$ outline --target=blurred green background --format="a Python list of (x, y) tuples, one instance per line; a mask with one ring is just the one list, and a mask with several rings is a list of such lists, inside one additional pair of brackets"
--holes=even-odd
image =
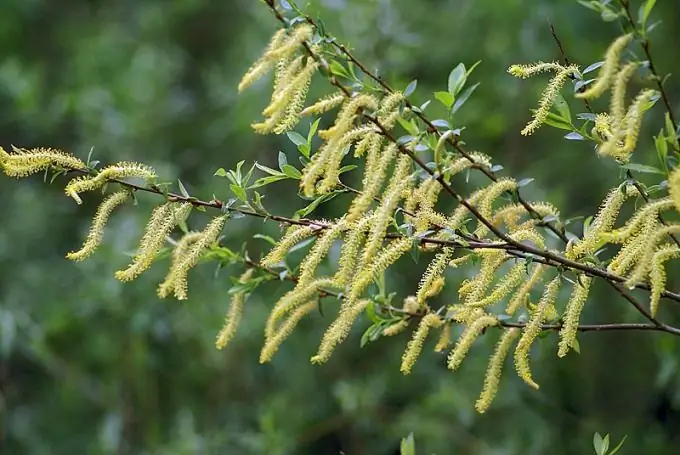
[[(473, 410), (494, 337), (483, 337), (456, 375), (446, 371), (445, 356), (426, 351), (409, 377), (399, 374), (399, 362), (408, 334), (359, 348), (360, 327), (325, 366), (308, 363), (331, 316), (315, 315), (300, 325), (270, 365), (257, 364), (266, 312), (290, 284), (269, 283), (250, 298), (238, 336), (224, 352), (215, 350), (214, 339), (228, 306), (229, 275), (242, 271), (234, 266), (214, 278), (214, 267), (208, 264), (191, 272), (189, 301), (159, 300), (154, 291), (166, 268), (159, 264), (135, 282), (123, 286), (112, 274), (127, 263), (152, 207), (160, 201), (153, 195), (139, 195), (139, 206), (122, 209), (111, 219), (101, 251), (83, 264), (70, 263), (63, 256), (80, 245), (101, 196), (89, 193), (80, 208), (62, 194), (63, 178), (49, 186), (38, 176), (19, 182), (0, 177), (0, 451), (4, 454), (340, 454), (396, 454), (400, 438), (413, 431), (422, 454), (591, 454), (593, 432), (610, 432), (615, 441), (628, 434), (622, 454), (676, 454), (680, 448), (679, 342), (665, 334), (624, 332), (580, 335), (581, 354), (557, 361), (555, 334), (550, 334), (533, 353), (534, 375), (542, 387), (538, 392), (526, 388), (507, 364), (499, 396), (489, 412), (479, 416)], [(266, 82), (237, 97), (236, 84), (278, 25), (263, 3), (250, 0), (2, 0), (0, 7), (0, 141), (3, 146), (54, 146), (86, 157), (90, 149), (104, 163), (134, 158), (154, 166), (166, 181), (181, 178), (189, 192), (205, 199), (230, 197), (227, 181), (211, 176), (218, 167), (232, 168), (239, 159), (275, 166), (278, 149), (296, 161), (294, 147), (283, 138), (255, 136), (248, 127), (267, 103), (270, 88)], [(545, 127), (528, 139), (519, 135), (547, 80), (516, 81), (505, 72), (509, 64), (560, 58), (547, 23), (552, 19), (570, 57), (584, 66), (597, 61), (621, 29), (571, 0), (464, 0), (401, 2), (394, 0), (312, 0), (308, 10), (397, 88), (418, 77), (417, 103), (430, 98), (433, 91), (445, 89), (448, 72), (459, 62), (483, 61), (470, 78), (481, 85), (456, 118), (471, 149), (487, 152), (515, 178), (535, 177), (525, 193), (529, 199), (548, 199), (561, 208), (564, 217), (592, 214), (608, 188), (621, 180), (615, 164), (598, 159), (588, 143), (563, 140), (559, 131)], [(658, 2), (651, 20), (664, 20), (652, 33), (652, 52), (661, 73), (678, 73), (677, 38), (680, 34), (680, 7), (677, 1)], [(244, 241), (255, 259), (268, 247), (255, 233), (279, 234), (277, 224), (242, 218), (228, 223), (225, 243), (237, 250)], [(635, 321), (637, 316), (600, 282), (583, 316), (586, 322)], [(267, 187), (265, 203), (272, 213), (289, 215), (302, 206), (292, 181)], [(401, 261), (388, 278), (389, 287), (404, 296), (413, 292), (425, 264)], [(654, 163), (652, 136), (661, 127), (659, 104), (638, 150), (636, 162)], [(340, 215), (349, 201), (340, 197), (318, 212), (327, 217)], [(666, 84), (672, 99), (680, 100), (680, 83), (675, 75)], [(679, 311), (662, 307), (661, 317), (679, 324)], [(457, 297), (452, 285), (439, 298), (443, 304)], [(583, 105), (571, 99), (572, 113), (583, 112)], [(328, 92), (317, 80), (314, 95)], [(199, 214), (190, 222), (199, 228), (204, 221)]]

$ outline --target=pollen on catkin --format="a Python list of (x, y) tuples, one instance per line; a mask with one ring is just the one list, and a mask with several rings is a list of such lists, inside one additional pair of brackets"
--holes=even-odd
[(70, 252), (65, 256), (68, 260), (81, 261), (92, 255), (101, 243), (105, 226), (113, 210), (120, 205), (127, 201), (130, 197), (130, 192), (126, 190), (122, 190), (112, 194), (102, 201), (95, 214), (89, 231), (85, 241), (80, 250)]
[[(246, 291), (240, 291), (233, 294), (230, 303), (230, 308), (224, 324), (217, 336), (216, 343), (217, 349), (223, 349), (234, 337), (242, 316), (243, 308), (246, 298)], [(247, 269), (239, 278), (239, 284), (245, 284), (252, 276), (255, 269)]]
[(604, 62), (600, 69), (598, 76), (595, 82), (589, 86), (587, 90), (581, 93), (577, 93), (576, 97), (587, 99), (593, 99), (598, 97), (604, 93), (610, 86), (613, 79), (618, 72), (621, 54), (632, 38), (633, 34), (626, 34), (616, 39), (609, 47), (606, 52)]
[(653, 257), (650, 275), (651, 296), (650, 297), (650, 313), (654, 318), (657, 313), (661, 297), (666, 285), (666, 280), (665, 263), (670, 260), (680, 258), (680, 250), (675, 244), (665, 244), (656, 249)]
[(48, 148), (40, 148), (26, 149), (18, 148), (13, 146), (13, 153), (8, 153), (0, 146), (0, 167), (6, 175), (10, 177), (21, 178), (43, 171), (52, 166), (57, 166), (68, 169), (77, 170), (85, 170), (87, 166), (84, 162), (72, 155), (59, 150)]
[(169, 202), (158, 207), (153, 211), (132, 262), (126, 268), (115, 273), (115, 277), (121, 281), (127, 282), (135, 279), (144, 272), (150, 268), (158, 252), (162, 247), (166, 240), (166, 238), (176, 226), (188, 216), (192, 208), (192, 203), (175, 203)]
[(159, 294), (166, 294), (170, 291), (174, 292), (175, 297), (179, 300), (185, 300), (187, 297), (187, 277), (189, 270), (195, 266), (205, 249), (217, 240), (229, 215), (225, 214), (211, 220), (202, 232), (202, 235), (196, 240), (189, 247), (183, 257), (179, 258), (178, 262), (172, 265), (164, 281), (159, 287)]
[(535, 389), (539, 389), (539, 385), (533, 380), (530, 367), (529, 358), (529, 353), (531, 346), (542, 330), (542, 324), (546, 317), (546, 314), (554, 304), (557, 297), (560, 284), (560, 277), (558, 276), (547, 285), (539, 302), (529, 321), (522, 331), (522, 335), (515, 350), (514, 359), (516, 369), (520, 378), (524, 380), (527, 384)]
[(676, 211), (680, 212), (680, 165), (672, 170), (669, 176), (668, 181), (668, 189), (670, 197), (674, 204)]
[(495, 316), (477, 310), (473, 315), (470, 316), (471, 320), (467, 324), (466, 328), (456, 343), (454, 348), (449, 355), (447, 364), (448, 368), (454, 371), (458, 369), (469, 351), (472, 345), (485, 328), (492, 326), (497, 325), (499, 321)]
[(443, 322), (438, 314), (430, 313), (423, 317), (417, 329), (414, 333), (412, 338), (408, 343), (403, 355), (400, 370), (403, 374), (409, 374), (421, 352), (426, 338), (429, 333), (430, 329), (440, 327), (443, 323)]
[(558, 357), (564, 357), (573, 346), (577, 336), (577, 332), (581, 314), (589, 293), (590, 287), (592, 282), (592, 278), (584, 274), (580, 274), (575, 282), (574, 288), (567, 304), (563, 318), (563, 325), (559, 333), (560, 340), (558, 346)]
[(318, 303), (314, 300), (302, 305), (295, 309), (282, 325), (278, 329), (275, 335), (271, 338), (266, 340), (261, 351), (259, 360), (261, 364), (269, 362), (277, 352), (281, 345), (291, 334), (302, 318), (313, 311), (318, 308)]
[(79, 205), (83, 202), (78, 194), (88, 191), (93, 191), (103, 186), (106, 182), (130, 177), (141, 178), (147, 180), (154, 180), (157, 176), (153, 168), (144, 164), (133, 162), (120, 162), (113, 165), (108, 166), (99, 171), (95, 176), (80, 176), (73, 179), (69, 182), (65, 188), (65, 193), (76, 201)]
[(289, 227), (285, 234), (277, 243), (271, 251), (261, 260), (261, 264), (265, 267), (273, 267), (283, 260), (290, 249), (300, 242), (312, 236), (319, 231), (320, 228), (309, 226), (294, 225)]
[(504, 363), (512, 344), (521, 331), (517, 328), (511, 328), (504, 331), (494, 350), (487, 367), (483, 384), (483, 388), (479, 397), (475, 404), (476, 410), (480, 413), (484, 413), (489, 407), (493, 401), (497, 393), (503, 367)]

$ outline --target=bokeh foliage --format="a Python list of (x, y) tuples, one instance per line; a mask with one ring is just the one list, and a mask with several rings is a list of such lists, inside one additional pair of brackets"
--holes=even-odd
[[(476, 346), (460, 373), (447, 372), (444, 357), (427, 352), (409, 377), (397, 371), (406, 335), (359, 348), (360, 330), (322, 368), (309, 365), (324, 325), (304, 322), (268, 366), (257, 363), (267, 309), (291, 285), (271, 283), (250, 298), (237, 339), (223, 352), (213, 346), (228, 303), (229, 276), (241, 274), (236, 266), (216, 273), (210, 265), (193, 272), (189, 302), (159, 301), (154, 290), (164, 271), (153, 270), (136, 283), (122, 285), (112, 273), (127, 263), (153, 204), (153, 195), (141, 195), (138, 207), (125, 209), (111, 221), (100, 253), (82, 264), (72, 264), (62, 257), (80, 243), (100, 196), (87, 194), (84, 207), (77, 207), (56, 187), (35, 179), (17, 182), (0, 178), (0, 386), (2, 393), (2, 448), (8, 453), (312, 453), (395, 453), (401, 437), (414, 431), (422, 453), (589, 453), (593, 431), (629, 436), (622, 453), (674, 453), (679, 444), (680, 404), (677, 342), (661, 334), (635, 333), (584, 334), (581, 338), (583, 355), (534, 364), (543, 388), (532, 392), (514, 378), (506, 379), (494, 407), (482, 417), (472, 410), (492, 344)], [(248, 125), (266, 103), (268, 86), (237, 97), (235, 85), (277, 25), (263, 4), (246, 0), (102, 1), (4, 0), (0, 9), (0, 89), (2, 145), (56, 146), (86, 157), (89, 150), (104, 163), (135, 158), (152, 165), (169, 180), (180, 178), (193, 195), (230, 197), (226, 180), (210, 177), (218, 167), (232, 168), (241, 159), (275, 166), (279, 148), (295, 159), (295, 150), (288, 141), (254, 136)], [(518, 135), (545, 82), (540, 80), (520, 83), (504, 72), (510, 63), (559, 58), (546, 18), (551, 18), (571, 58), (584, 66), (597, 60), (620, 28), (572, 1), (461, 1), (317, 0), (308, 8), (397, 88), (418, 77), (417, 102), (444, 88), (447, 74), (457, 63), (482, 61), (472, 78), (482, 84), (460, 112), (467, 142), (504, 165), (512, 176), (536, 178), (527, 190), (530, 198), (550, 200), (561, 208), (565, 217), (591, 214), (606, 191), (618, 181), (617, 170), (582, 144), (562, 139), (555, 130), (545, 129), (528, 139)], [(680, 32), (679, 5), (660, 1), (653, 15), (665, 21), (651, 33), (653, 53), (662, 73), (678, 72), (674, 39)], [(240, 218), (227, 224), (225, 244), (238, 250), (244, 241), (255, 258), (269, 245), (252, 237), (256, 232), (278, 235), (278, 225)], [(584, 317), (588, 320), (634, 317), (604, 286), (598, 286)], [(293, 198), (294, 182), (268, 187), (265, 202), (272, 213), (293, 213), (303, 202)], [(424, 265), (401, 262), (387, 281), (402, 294), (413, 291)], [(672, 77), (667, 84), (672, 99), (680, 99), (680, 84)], [(554, 356), (554, 344), (546, 343), (536, 358)], [(650, 163), (655, 159), (649, 130), (644, 139)], [(332, 202), (321, 213), (330, 217), (339, 213)]]

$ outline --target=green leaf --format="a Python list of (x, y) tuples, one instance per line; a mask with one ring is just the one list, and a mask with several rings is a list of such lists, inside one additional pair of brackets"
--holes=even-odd
[(264, 240), (272, 245), (276, 245), (277, 243), (277, 241), (273, 238), (269, 236), (262, 234), (258, 234), (260, 233), (253, 235), (253, 238), (257, 239), (261, 239)]
[(252, 189), (257, 188), (271, 184), (281, 180), (285, 180), (289, 178), (286, 174), (281, 173), (280, 175), (276, 175), (264, 177), (258, 179), (248, 188)]
[(624, 436), (617, 446), (613, 449), (612, 450), (608, 455), (613, 455), (617, 453), (620, 449), (626, 440), (627, 436), (628, 435), (624, 435)]
[(312, 139), (316, 132), (318, 128), (321, 118), (317, 118), (313, 123), (311, 123), (309, 132), (307, 138), (307, 143), (311, 143)]
[(573, 131), (565, 135), (564, 138), (570, 140), (585, 140), (585, 138), (578, 132)]
[(654, 137), (654, 142), (657, 155), (660, 164), (664, 169), (668, 173), (667, 163), (668, 149), (668, 145), (663, 135), (663, 130), (661, 130), (658, 136)]
[(256, 162), (255, 165), (257, 168), (271, 175), (276, 176), (280, 176), (285, 175), (281, 172), (273, 169), (266, 166), (260, 164)]
[(227, 175), (227, 171), (223, 168), (219, 168), (214, 174), (214, 176), (224, 177)]
[(307, 144), (307, 140), (301, 135), (298, 133), (294, 131), (290, 131), (286, 133), (286, 134), (290, 141), (294, 143), (295, 145), (299, 147), (300, 145)]
[(302, 175), (300, 171), (292, 165), (286, 164), (282, 166), (282, 170), (286, 176), (290, 177), (290, 178), (298, 180), (301, 179)]
[(419, 134), (419, 130), (417, 124), (416, 124), (412, 121), (404, 119), (400, 117), (397, 119), (401, 126), (412, 136), (416, 136)]
[(556, 128), (573, 131), (574, 128), (572, 124), (565, 119), (556, 114), (551, 112), (549, 113), (544, 122), (547, 125), (552, 126)]
[(231, 190), (238, 199), (244, 202), (247, 202), (247, 198), (245, 190), (240, 186), (235, 184), (230, 184), (230, 188)]
[(322, 195), (318, 197), (307, 206), (295, 212), (295, 218), (305, 217), (317, 208), (321, 204), (330, 200), (334, 198), (339, 194), (345, 193), (343, 191), (336, 191), (331, 193)]
[(181, 180), (178, 179), (178, 182), (179, 190), (182, 195), (183, 196), (187, 198), (190, 197), (190, 196), (186, 189), (181, 181)]
[(448, 79), (448, 91), (454, 98), (465, 84), (467, 77), (466, 69), (463, 63), (459, 63), (450, 73)]
[(400, 450), (400, 455), (415, 455), (415, 443), (413, 433), (411, 433), (405, 438), (401, 439)]
[(526, 186), (535, 180), (534, 178), (526, 178), (522, 179), (517, 183), (517, 187), (520, 188)]
[(557, 110), (563, 119), (567, 120), (570, 124), (572, 120), (569, 107), (562, 95), (558, 92), (555, 98), (554, 105)]
[(603, 441), (602, 436), (598, 433), (600, 432), (596, 432), (593, 437), (593, 444), (595, 451), (597, 455), (603, 455), (602, 447)]
[(592, 64), (585, 68), (582, 72), (582, 74), (586, 74), (599, 68), (604, 64), (604, 61), (599, 61)]
[(444, 105), (447, 109), (451, 109), (452, 106), (454, 102), (455, 98), (451, 93), (443, 91), (439, 91), (434, 93), (434, 97)]
[(415, 79), (409, 83), (403, 93), (404, 96), (407, 97), (412, 94), (415, 90), (417, 86), (417, 79)]
[(332, 74), (338, 75), (348, 79), (350, 79), (350, 76), (346, 69), (337, 61), (334, 60), (330, 62), (329, 68)]
[(638, 20), (640, 24), (642, 29), (644, 29), (649, 16), (656, 3), (656, 0), (646, 0), (646, 2), (640, 7), (638, 16)]
[(635, 163), (629, 163), (621, 166), (624, 169), (639, 172), (645, 173), (649, 173), (665, 175), (664, 172), (652, 166)]
[(280, 151), (279, 150), (278, 157), (278, 162), (279, 168), (283, 173), (283, 165), (284, 167), (287, 163), (287, 158), (284, 152)]
[(481, 83), (476, 83), (465, 90), (455, 102), (451, 109), (451, 113), (454, 114), (459, 110), (468, 99), (475, 90)]

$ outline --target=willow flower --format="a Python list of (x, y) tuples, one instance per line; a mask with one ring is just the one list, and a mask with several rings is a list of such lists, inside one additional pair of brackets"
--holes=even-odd
[(85, 241), (80, 250), (70, 252), (65, 256), (68, 260), (81, 261), (92, 255), (101, 243), (105, 226), (113, 210), (120, 205), (127, 201), (130, 197), (130, 192), (126, 190), (122, 190), (109, 195), (99, 206), (95, 214), (89, 231)]
[[(230, 303), (230, 308), (224, 324), (217, 336), (216, 343), (217, 349), (223, 349), (234, 337), (242, 316), (243, 308), (247, 295), (246, 291), (240, 291), (233, 294)], [(239, 284), (245, 284), (251, 278), (254, 272), (254, 269), (250, 268), (239, 277)]]

